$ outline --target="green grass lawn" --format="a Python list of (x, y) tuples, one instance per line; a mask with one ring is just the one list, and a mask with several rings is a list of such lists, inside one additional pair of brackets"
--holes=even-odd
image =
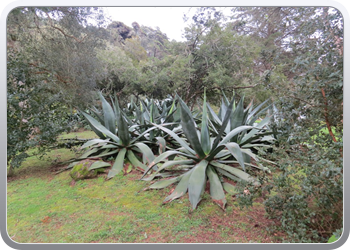
[(65, 139), (76, 138), (87, 139), (94, 138), (98, 138), (98, 137), (93, 131), (87, 130), (85, 131), (81, 131), (69, 133), (64, 133), (58, 138)]
[[(266, 242), (281, 242), (283, 234), (265, 230), (273, 222), (264, 217), (265, 213), (262, 201), (256, 201), (252, 208), (240, 210), (234, 197), (227, 194), (228, 205), (225, 212), (215, 204), (207, 191), (196, 210), (192, 211), (187, 195), (168, 204), (162, 205), (163, 199), (171, 192), (172, 186), (162, 190), (153, 190), (143, 191), (150, 183), (139, 180), (141, 173), (134, 170), (126, 175), (120, 174), (106, 182), (104, 174), (94, 179), (79, 181), (73, 185), (68, 171), (56, 175), (57, 161), (63, 161), (74, 157), (75, 153), (67, 149), (52, 150), (45, 158), (41, 160), (35, 157), (29, 157), (15, 173), (15, 177), (9, 178), (7, 186), (7, 231), (12, 240), (19, 243), (89, 243), (93, 242), (106, 243), (223, 243)], [(64, 135), (69, 137), (74, 135)]]
[[(183, 242), (275, 242), (279, 239), (267, 233), (263, 224), (268, 223), (260, 218), (263, 211), (261, 204), (257, 203), (249, 210), (238, 210), (231, 198), (226, 213), (213, 203), (207, 193), (197, 210), (191, 212), (187, 197), (175, 201), (169, 204), (162, 205), (162, 201), (170, 189), (158, 191), (142, 191), (148, 183), (133, 180), (141, 177), (136, 172), (125, 176), (121, 174), (109, 181), (105, 181), (103, 176), (94, 179), (77, 182), (74, 186), (70, 186), (70, 178), (67, 171), (56, 176), (49, 175), (33, 176), (8, 182), (8, 214), (7, 227), (9, 236), (15, 241), (21, 243), (53, 243), (124, 242), (152, 242), (157, 243), (166, 242), (170, 243)], [(261, 226), (255, 226), (261, 221)]]

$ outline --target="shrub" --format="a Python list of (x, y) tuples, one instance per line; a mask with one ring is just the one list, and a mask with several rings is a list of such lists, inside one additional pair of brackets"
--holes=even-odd
[(54, 84), (48, 81), (47, 77), (43, 78), (40, 76), (33, 74), (33, 69), (20, 54), (8, 53), (7, 70), (7, 162), (9, 169), (8, 175), (12, 174), (14, 168), (19, 167), (24, 159), (28, 157), (27, 150), (30, 148), (37, 148), (42, 154), (56, 142), (58, 135), (65, 131), (69, 131), (72, 126), (72, 121), (67, 116), (69, 109), (60, 102), (61, 94), (52, 90)]
[[(342, 226), (343, 210), (342, 202), (343, 198), (343, 174), (342, 161), (339, 157), (339, 146), (335, 145), (327, 149), (315, 145), (315, 146), (298, 150), (287, 148), (291, 150), (290, 154), (285, 153), (286, 148), (276, 150), (275, 154), (279, 155), (280, 159), (280, 172), (274, 176), (270, 184), (271, 194), (265, 199), (265, 207), (267, 212), (271, 218), (276, 218), (280, 223), (279, 227), (289, 235), (286, 241), (295, 242), (326, 242), (327, 240), (334, 231)], [(281, 150), (283, 150), (284, 159), (281, 156)]]

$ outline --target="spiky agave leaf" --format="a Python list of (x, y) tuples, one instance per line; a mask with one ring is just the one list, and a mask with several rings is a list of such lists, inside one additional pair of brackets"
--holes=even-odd
[(207, 107), (209, 112), (208, 112), (210, 120), (213, 124), (219, 127), (220, 125), (221, 127), (222, 122), (221, 120), (211, 107), (209, 103), (207, 103)]
[(143, 173), (147, 168), (148, 167), (137, 159), (139, 158), (137, 158), (132, 150), (128, 150), (127, 153), (127, 157), (131, 164), (137, 169), (142, 171)]
[[(145, 101), (140, 100), (140, 108), (136, 107), (135, 109), (135, 113), (136, 119), (133, 121), (140, 126), (136, 128), (139, 133), (141, 133), (144, 131), (145, 126), (151, 126), (152, 123), (160, 125), (171, 123), (173, 123), (166, 126), (171, 130), (175, 129), (178, 124), (177, 122), (174, 123), (175, 117), (174, 119), (174, 114), (176, 111), (176, 99), (171, 98), (170, 103), (164, 101), (160, 102), (156, 100), (147, 101), (148, 105), (145, 104)], [(148, 134), (145, 134), (145, 139), (153, 143), (154, 142), (159, 143), (159, 137), (163, 137), (167, 141), (169, 137), (164, 136), (164, 132), (158, 129), (150, 131)], [(163, 147), (164, 143), (161, 143), (160, 146)], [(166, 149), (164, 147), (162, 150)]]
[(205, 155), (206, 155), (210, 152), (211, 148), (211, 144), (209, 131), (208, 124), (208, 118), (206, 100), (206, 90), (204, 90), (204, 95), (203, 108), (201, 126), (201, 143), (202, 149)]
[(233, 112), (230, 117), (230, 126), (229, 131), (231, 131), (236, 128), (242, 125), (245, 125), (243, 121), (244, 121), (244, 116), (245, 116), (243, 104), (244, 100), (244, 97), (242, 97), (239, 102), (237, 106)]
[(180, 180), (173, 192), (168, 196), (164, 199), (163, 203), (167, 203), (172, 201), (182, 196), (186, 193), (187, 193), (190, 176), (191, 176), (193, 169), (189, 170), (189, 171), (182, 175)]
[(249, 125), (253, 125), (254, 121), (255, 122), (259, 115), (260, 114), (268, 109), (271, 105), (269, 105), (265, 108), (262, 110), (260, 110), (263, 106), (264, 105), (270, 100), (268, 99), (266, 100), (257, 106), (250, 112), (249, 113), (247, 119), (247, 121)]
[(102, 103), (103, 116), (104, 120), (104, 126), (110, 131), (114, 134), (116, 129), (116, 119), (115, 114), (112, 108), (105, 98), (103, 96), (101, 92), (99, 92), (99, 96)]
[(130, 136), (129, 132), (128, 125), (126, 122), (122, 113), (122, 110), (120, 109), (118, 100), (116, 96), (115, 97), (115, 103), (114, 101), (115, 109), (115, 113), (118, 130), (118, 135), (121, 141), (121, 144), (125, 145), (123, 146), (128, 146), (130, 142)]
[(160, 155), (155, 158), (148, 166), (148, 167), (141, 178), (142, 179), (153, 167), (154, 166), (161, 162), (163, 162), (167, 160), (171, 155), (179, 155), (187, 157), (191, 159), (192, 158), (193, 160), (197, 159), (195, 156), (186, 154), (179, 151), (173, 150), (169, 151), (167, 151)]
[(206, 170), (206, 173), (208, 177), (210, 185), (210, 194), (214, 202), (218, 204), (222, 209), (225, 209), (226, 201), (225, 195), (222, 184), (214, 168), (210, 165), (209, 165)]
[(219, 143), (222, 138), (223, 134), (228, 123), (232, 112), (234, 102), (234, 98), (230, 103), (227, 110), (223, 120), (222, 121), (221, 128), (220, 126), (219, 132), (214, 141), (212, 146), (212, 150), (216, 148), (217, 147)]
[[(212, 147), (211, 151), (207, 157), (208, 160), (210, 160), (214, 159), (219, 152), (225, 148), (225, 144), (233, 137), (240, 133), (240, 132), (245, 131), (252, 128), (252, 126), (241, 126), (233, 130), (228, 134), (219, 142), (218, 141), (218, 145)], [(215, 141), (214, 142), (215, 144)]]
[(145, 164), (146, 160), (148, 164), (151, 164), (152, 161), (154, 161), (155, 157), (152, 151), (146, 144), (139, 142), (137, 143), (133, 143), (134, 147), (136, 147), (140, 149), (143, 155), (144, 161)]
[(184, 165), (191, 166), (197, 163), (193, 160), (170, 160), (172, 161), (168, 161), (163, 164), (162, 165), (162, 166), (158, 168), (156, 172), (151, 175), (152, 176), (147, 177), (147, 179), (143, 178), (143, 180), (147, 180), (148, 181), (152, 180), (162, 171), (170, 167), (171, 167), (179, 165), (184, 166)]
[(270, 121), (272, 116), (266, 116), (263, 120), (248, 133), (242, 137), (244, 138), (241, 139), (242, 144), (246, 144), (248, 140), (259, 133), (265, 125), (266, 126)]
[(93, 112), (96, 117), (101, 124), (104, 125), (104, 119), (102, 113), (95, 107), (93, 107), (89, 109), (92, 113)]
[(187, 139), (192, 147), (202, 160), (205, 156), (205, 153), (204, 153), (198, 137), (197, 132), (196, 125), (192, 116), (186, 104), (180, 99), (181, 111), (181, 122), (184, 133), (185, 134)]
[(119, 143), (120, 139), (113, 133), (101, 124), (95, 119), (91, 116), (84, 112), (81, 112), (89, 123), (91, 128), (92, 128), (99, 137), (103, 139), (107, 137), (111, 138), (113, 140), (118, 143)]
[(240, 165), (243, 169), (245, 172), (245, 163), (242, 152), (240, 147), (237, 143), (233, 142), (225, 144), (225, 146), (234, 157), (239, 163)]
[(155, 183), (148, 187), (150, 189), (161, 189), (166, 187), (176, 182), (181, 178), (177, 177), (173, 177), (175, 178), (166, 179), (155, 182)]
[(200, 200), (201, 200), (201, 196), (205, 188), (206, 178), (206, 169), (208, 165), (208, 161), (202, 160), (194, 167), (189, 179), (188, 187), (189, 199), (192, 206), (192, 209), (195, 209)]
[(97, 161), (92, 164), (91, 165), (88, 170), (92, 170), (102, 168), (109, 167), (112, 165), (110, 164), (105, 162), (99, 161)]
[(222, 184), (222, 185), (225, 191), (231, 195), (235, 195), (239, 193), (237, 189), (232, 184), (225, 182), (223, 183)]
[(189, 152), (194, 155), (196, 155), (196, 152), (187, 144), (185, 140), (181, 138), (173, 131), (169, 129), (164, 126), (161, 126), (156, 124), (152, 124), (152, 125), (161, 130), (165, 132), (169, 135), (178, 143), (183, 147)]
[(117, 156), (113, 165), (108, 174), (107, 179), (113, 178), (115, 175), (122, 171), (124, 164), (125, 155), (127, 151), (126, 148), (124, 148), (120, 150)]
[(161, 154), (165, 152), (166, 148), (166, 140), (162, 137), (156, 137), (157, 142), (159, 150), (159, 154)]
[(248, 182), (256, 182), (255, 178), (243, 171), (239, 169), (220, 163), (217, 161), (211, 161), (210, 164), (215, 167), (223, 170), (235, 176), (240, 180), (242, 180)]
[(97, 139), (94, 139), (90, 140), (83, 144), (80, 148), (81, 149), (83, 149), (97, 144), (100, 145), (103, 143), (106, 144), (108, 141), (109, 143), (109, 140)]

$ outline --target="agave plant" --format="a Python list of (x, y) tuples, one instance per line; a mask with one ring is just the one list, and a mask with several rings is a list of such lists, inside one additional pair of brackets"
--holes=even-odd
[[(166, 187), (174, 183), (178, 183), (174, 190), (163, 202), (169, 202), (182, 196), (188, 191), (191, 204), (193, 209), (196, 208), (204, 191), (207, 180), (209, 180), (210, 186), (210, 194), (212, 198), (220, 207), (224, 209), (226, 204), (226, 200), (224, 190), (228, 192), (234, 189), (234, 186), (224, 181), (219, 177), (224, 176), (237, 181), (242, 180), (248, 182), (252, 182), (258, 185), (258, 181), (252, 176), (246, 172), (246, 167), (251, 167), (262, 170), (269, 170), (258, 163), (255, 165), (250, 163), (245, 160), (248, 156), (260, 160), (250, 149), (230, 140), (242, 132), (256, 133), (260, 128), (247, 125), (239, 126), (230, 131), (224, 136), (222, 136), (232, 116), (232, 112), (234, 100), (229, 103), (223, 120), (215, 138), (211, 137), (208, 124), (209, 120), (206, 102), (206, 96), (204, 93), (204, 99), (201, 126), (199, 127), (195, 122), (189, 109), (185, 103), (179, 98), (181, 113), (181, 124), (186, 140), (180, 137), (164, 126), (152, 124), (171, 136), (182, 146), (180, 149), (167, 151), (156, 157), (148, 167), (141, 178), (142, 180), (151, 181), (161, 173), (166, 174), (173, 178), (157, 181), (148, 188), (154, 189), (158, 189)], [(154, 166), (162, 162), (164, 162), (155, 172), (148, 176), (146, 176)], [(167, 157), (178, 155), (180, 159), (166, 161)], [(237, 163), (239, 167), (232, 166), (232, 163)]]
[(159, 146), (159, 153), (163, 153), (168, 145), (173, 145), (178, 144), (170, 136), (163, 131), (158, 129), (151, 130), (147, 133), (144, 131), (153, 126), (152, 124), (162, 125), (167, 124), (167, 128), (171, 130), (179, 135), (182, 133), (181, 125), (179, 124), (180, 120), (179, 110), (177, 108), (176, 99), (169, 99), (161, 101), (155, 100), (146, 100), (148, 102), (140, 101), (140, 106), (135, 108), (135, 112), (134, 114), (135, 118), (134, 123), (138, 124), (136, 133), (139, 134), (143, 133), (145, 138), (150, 142), (155, 144)]
[[(92, 129), (100, 138), (90, 140), (81, 147), (83, 149), (88, 149), (80, 157), (70, 160), (71, 164), (66, 169), (72, 168), (76, 164), (82, 160), (86, 159), (111, 157), (115, 158), (114, 163), (108, 173), (107, 179), (112, 178), (122, 170), (124, 165), (124, 160), (128, 159), (131, 164), (137, 169), (142, 171), (146, 170), (146, 165), (152, 162), (155, 157), (150, 147), (145, 144), (143, 135), (156, 128), (150, 128), (136, 137), (133, 137), (129, 127), (127, 119), (123, 114), (119, 106), (117, 98), (112, 99), (112, 107), (103, 96), (101, 92), (99, 94), (102, 104), (102, 114), (97, 112), (98, 120), (86, 113), (81, 111)], [(94, 166), (93, 165), (88, 169), (90, 170), (102, 167), (107, 167), (111, 165), (107, 163)], [(142, 163), (137, 156), (138, 154), (142, 154), (143, 158)]]
[[(270, 147), (276, 139), (272, 136), (273, 132), (269, 126), (272, 117), (269, 113), (271, 105), (268, 105), (264, 108), (262, 108), (269, 100), (263, 102), (255, 107), (253, 105), (253, 100), (249, 103), (248, 107), (244, 109), (243, 103), (244, 101), (244, 97), (242, 97), (238, 104), (233, 103), (233, 109), (230, 116), (223, 133), (222, 137), (226, 136), (229, 132), (238, 127), (244, 125), (253, 126), (256, 128), (249, 131), (244, 131), (229, 140), (232, 142), (236, 142), (245, 147), (257, 152), (257, 147)], [(224, 117), (229, 105), (228, 101), (225, 95), (223, 95), (222, 102), (218, 116), (207, 102), (207, 105), (209, 117), (208, 124), (212, 135), (217, 137), (219, 128), (221, 128), (223, 123)], [(265, 118), (261, 120), (259, 116), (265, 116)], [(246, 157), (247, 160), (250, 161), (250, 157)]]
[[(244, 109), (243, 102), (244, 104), (244, 95), (240, 100), (236, 106), (234, 101), (233, 106), (233, 111), (231, 114), (230, 120), (226, 126), (224, 133), (225, 134), (237, 127), (243, 125), (250, 125), (252, 126), (257, 125), (260, 116), (266, 114), (264, 113), (270, 111), (271, 105), (267, 105), (263, 110), (262, 108), (267, 102), (268, 104), (269, 98), (254, 108), (253, 100), (249, 103), (248, 107)], [(210, 120), (210, 124), (215, 132), (215, 127), (221, 127), (229, 104), (227, 97), (223, 94), (222, 102), (217, 116), (209, 104), (207, 103), (208, 112)], [(265, 126), (268, 125), (266, 122)]]

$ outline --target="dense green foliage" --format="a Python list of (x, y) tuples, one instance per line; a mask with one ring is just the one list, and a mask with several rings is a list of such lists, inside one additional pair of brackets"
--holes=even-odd
[[(129, 27), (121, 22), (106, 23), (101, 9), (74, 7), (18, 8), (9, 13), (7, 30), (7, 125), (8, 131), (7, 146), (9, 171), (19, 166), (26, 157), (28, 148), (35, 147), (42, 151), (55, 144), (59, 134), (70, 129), (84, 118), (91, 128), (100, 138), (89, 141), (82, 147), (88, 149), (80, 158), (72, 160), (68, 170), (81, 160), (95, 157), (114, 161), (108, 177), (113, 177), (123, 169), (124, 159), (144, 173), (144, 180), (163, 178), (149, 187), (156, 189), (179, 183), (166, 202), (178, 198), (178, 190), (183, 195), (188, 190), (192, 208), (196, 208), (208, 177), (212, 197), (221, 207), (225, 208), (224, 191), (233, 190), (222, 178), (252, 180), (259, 181), (260, 188), (239, 182), (251, 195), (240, 195), (242, 204), (249, 205), (258, 194), (263, 194), (267, 213), (279, 221), (279, 228), (288, 234), (286, 241), (305, 242), (326, 242), (333, 232), (342, 229), (343, 169), (343, 20), (340, 12), (330, 7), (245, 7), (233, 8), (230, 13), (212, 7), (198, 8), (194, 14), (185, 18), (184, 42), (170, 41), (162, 31), (134, 23)], [(261, 174), (259, 170), (268, 168), (272, 171), (272, 175)], [(226, 97), (233, 94), (233, 101), (229, 102)], [(271, 100), (274, 106), (269, 106), (265, 100)]]
[(38, 146), (43, 153), (47, 148), (55, 143), (58, 135), (64, 131), (68, 131), (74, 127), (74, 122), (78, 121), (74, 110), (75, 106), (86, 106), (86, 102), (91, 100), (91, 92), (95, 84), (97, 74), (93, 50), (98, 44), (98, 36), (86, 36), (91, 32), (97, 33), (97, 28), (93, 26), (86, 26), (88, 20), (99, 14), (92, 8), (85, 8), (52, 7), (48, 8), (16, 8), (9, 15), (7, 21), (7, 92), (8, 156), (7, 161), (10, 172), (21, 163), (23, 159), (27, 156), (26, 152), (28, 148)]
[[(273, 177), (270, 183), (271, 192), (276, 195), (268, 196), (265, 202), (267, 212), (281, 222), (281, 228), (291, 236), (287, 241), (305, 242), (326, 241), (331, 233), (342, 227), (343, 171), (343, 159), (342, 138), (343, 124), (342, 120), (343, 110), (342, 104), (343, 98), (343, 26), (341, 13), (331, 8), (247, 8), (242, 11), (249, 17), (261, 24), (257, 26), (251, 25), (249, 30), (260, 39), (266, 39), (268, 45), (265, 55), (270, 55), (269, 66), (271, 71), (265, 82), (267, 88), (273, 90), (276, 107), (275, 118), (275, 130), (281, 132), (277, 138), (277, 147), (271, 157), (279, 162), (281, 173)], [(287, 60), (285, 56), (292, 58)]]
[[(51, 90), (55, 87), (51, 82), (45, 83), (41, 77), (31, 74), (34, 69), (25, 63), (20, 55), (11, 54), (8, 56), (7, 101), (7, 141), (8, 145), (7, 156), (7, 162), (11, 164), (10, 169), (16, 167), (20, 166), (21, 162), (27, 157), (26, 151), (30, 148), (40, 145), (42, 149), (46, 148), (55, 143), (55, 139), (51, 136), (61, 134), (67, 126), (71, 126), (71, 119), (67, 115), (69, 111), (60, 101), (60, 95)], [(47, 101), (47, 93), (52, 93), (51, 98)]]

